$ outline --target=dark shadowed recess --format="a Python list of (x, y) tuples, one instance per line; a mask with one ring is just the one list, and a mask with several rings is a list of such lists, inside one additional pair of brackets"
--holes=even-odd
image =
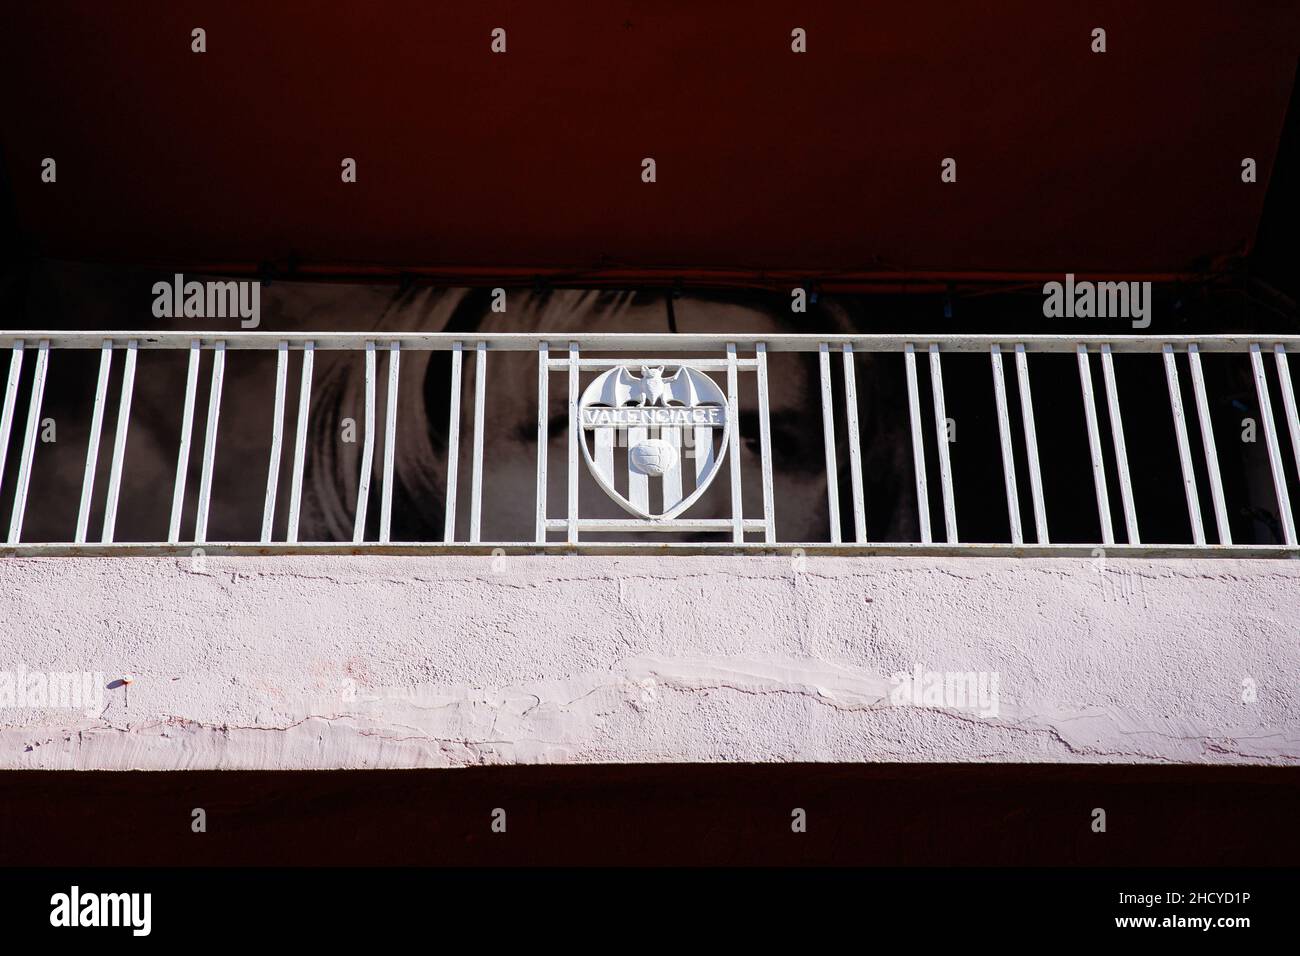
[[(1219, 272), (1251, 250), (1295, 66), (1297, 10), (1286, 3), (1233, 4), (1212, 0), (1094, 0), (1085, 8), (1023, 0), (977, 5), (925, 0), (883, 6), (844, 0), (750, 0), (739, 15), (730, 5), (566, 0), (501, 8), (467, 0), (401, 0), (313, 16), (291, 4), (138, 2), (126, 13), (111, 5), (50, 0), (11, 5), (0, 41), (0, 83), (11, 91), (0, 124), (18, 216), (39, 252), (48, 257), (254, 272), (270, 262), (320, 275), (349, 268), (366, 275), (412, 269), (451, 284), (536, 276), (613, 286), (709, 276), (778, 290), (799, 274), (858, 285), (1093, 270), (1154, 277)], [(489, 33), (497, 25), (509, 31), (509, 52), (492, 54)], [(192, 53), (190, 31), (200, 23), (207, 32), (207, 52)], [(57, 188), (38, 175), (46, 156), (58, 160)], [(1242, 157), (1258, 161), (1258, 183), (1240, 181)], [(1091, 32), (1101, 26), (1109, 34), (1105, 54), (1093, 52)], [(341, 183), (343, 157), (357, 160), (357, 182)], [(808, 53), (790, 49), (794, 27), (807, 30)], [(957, 182), (940, 180), (943, 158), (957, 160)], [(658, 163), (653, 185), (641, 181), (646, 157)]]
[[(1300, 860), (1300, 831), (1292, 819), (1300, 794), (1300, 768), (1088, 765), (693, 764), (683, 765), (507, 767), (406, 771), (91, 773), (18, 771), (1, 773), (0, 865), (97, 866), (131, 865), (550, 864), (656, 864), (1208, 866), (1280, 866)], [(192, 811), (206, 810), (207, 833), (191, 832)], [(506, 833), (492, 833), (492, 813), (498, 807), (506, 811)], [(791, 832), (793, 809), (806, 811), (807, 832)], [(1106, 811), (1106, 832), (1093, 832), (1096, 808)]]

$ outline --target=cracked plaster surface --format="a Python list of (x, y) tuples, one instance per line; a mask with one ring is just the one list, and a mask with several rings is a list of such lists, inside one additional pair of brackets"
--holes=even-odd
[[(398, 557), (295, 556), (215, 558), (13, 558), (0, 561), (0, 671), (102, 671), (106, 684), (131, 674), (131, 684), (105, 689), (92, 710), (0, 708), (0, 768), (269, 769), (441, 767), (508, 763), (714, 761), (959, 761), (1300, 764), (1300, 563), (1294, 561), (814, 557)], [(998, 674), (997, 714), (969, 708), (898, 706), (891, 696), (891, 674), (923, 670)], [(1248, 678), (1256, 699), (1241, 699)]]

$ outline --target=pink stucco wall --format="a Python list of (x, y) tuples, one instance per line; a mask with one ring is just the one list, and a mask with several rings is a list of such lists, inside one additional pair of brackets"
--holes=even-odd
[[(789, 761), (987, 761), (1299, 763), (1300, 752), (1300, 562), (1283, 560), (1006, 559), (911, 557), (476, 557), (199, 557), (9, 558), (0, 560), (0, 672), (102, 672), (101, 696), (90, 709), (0, 707), (0, 767), (133, 769), (419, 767), (518, 762)], [(908, 707), (892, 674), (974, 673), (997, 690), (996, 712), (937, 699)]]

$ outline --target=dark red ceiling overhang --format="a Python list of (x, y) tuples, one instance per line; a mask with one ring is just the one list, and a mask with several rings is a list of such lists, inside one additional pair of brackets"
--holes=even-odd
[[(671, 280), (743, 283), (819, 277), (855, 284), (902, 278), (994, 278), (1072, 272), (1164, 276), (1213, 268), (1249, 250), (1257, 227), (1296, 68), (1296, 3), (1150, 2), (863, 3), (859, 0), (724, 3), (585, 0), (347, 3), (44, 2), (10, 5), (3, 32), (7, 98), (0, 133), (21, 228), (41, 255), (180, 267), (252, 269), (265, 262), (293, 263), (306, 274), (410, 271), (475, 280), (550, 275), (630, 284)], [(1258, 160), (1259, 182), (1241, 183), (1242, 157)], [(492, 28), (507, 29), (508, 53), (489, 51)], [(340, 182), (342, 158), (358, 160), (358, 183)], [(40, 182), (40, 163), (56, 157), (58, 184)], [(791, 53), (790, 32), (807, 30), (808, 53)], [(955, 185), (939, 179), (945, 156), (959, 163)], [(207, 53), (189, 50), (194, 27), (207, 30)], [(1107, 30), (1107, 53), (1089, 50), (1094, 27)], [(645, 156), (657, 160), (657, 183), (640, 181)]]

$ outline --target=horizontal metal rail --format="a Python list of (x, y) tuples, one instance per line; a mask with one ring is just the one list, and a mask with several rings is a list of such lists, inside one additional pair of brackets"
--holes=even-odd
[[(0, 348), (11, 352), (0, 415), (0, 482), (16, 421), (24, 421), (8, 530), (0, 555), (154, 554), (395, 553), (713, 553), (717, 552), (1062, 556), (1214, 556), (1299, 557), (1300, 549), (1288, 486), (1286, 447), (1300, 474), (1300, 424), (1287, 355), (1300, 350), (1300, 336), (855, 335), (495, 334), (470, 337), (455, 334), (111, 332), (31, 332), (0, 333)], [(320, 352), (340, 350), (364, 353), (363, 454), (349, 542), (300, 541), (313, 395), (313, 367)], [(118, 502), (131, 464), (126, 448), (139, 352), (183, 349), (189, 356), (166, 542), (117, 542)], [(74, 539), (67, 541), (23, 541), (47, 370), (63, 349), (94, 350), (100, 357)], [(227, 353), (252, 349), (276, 355), (275, 397), (259, 537), (253, 541), (209, 541), (210, 506), (222, 492), (213, 467), (222, 431), (248, 424), (220, 414)], [(1233, 544), (1201, 357), (1210, 353), (1239, 355), (1250, 362), (1282, 544)], [(423, 351), (450, 352), (451, 388), (445, 412), (448, 425), (443, 539), (394, 542), (402, 356)], [(1075, 356), (1100, 537), (1092, 544), (1051, 544), (1030, 377), (1031, 354)], [(770, 394), (771, 356), (788, 352), (817, 354), (828, 541), (780, 541), (776, 533), (782, 499), (774, 475)], [(1149, 541), (1135, 501), (1113, 357), (1144, 353), (1163, 365), (1192, 543)], [(1010, 541), (962, 542), (948, 410), (965, 399), (945, 392), (944, 355), (985, 354), (997, 417), (997, 436), (985, 457), (1001, 466)], [(489, 376), (490, 354), (527, 351), (536, 355), (536, 499), (519, 539), (490, 541), (486, 527), (494, 509), (485, 446), (490, 388), (521, 387)], [(910, 434), (918, 541), (874, 541), (878, 503), (867, 494), (869, 449), (863, 432), (859, 364), (866, 353), (902, 356), (908, 390), (904, 407)], [(114, 351), (125, 353), (101, 540), (87, 540)], [(191, 535), (184, 534), (183, 516), (203, 353), (211, 356), (197, 508)], [(275, 522), (291, 363), (300, 367), (287, 516), (278, 541)], [(1189, 417), (1195, 414), (1215, 521), (1211, 530), (1203, 519)], [(932, 515), (925, 443), (927, 415), (933, 423), (940, 516)], [(567, 455), (550, 455), (553, 394), (558, 407), (567, 398), (564, 432)], [(1108, 424), (1123, 525), (1114, 522), (1102, 423)], [(1011, 386), (1018, 397), (1026, 474), (1017, 477)], [(380, 458), (378, 530), (366, 528), (375, 458)], [(25, 353), (37, 351), (24, 418), (18, 400)], [(458, 497), (462, 432), (470, 435), (469, 493)], [(918, 380), (917, 351), (925, 352), (930, 384), (929, 411)], [(1032, 529), (1022, 520), (1021, 477), (1031, 488)], [(1185, 407), (1179, 361), (1187, 363), (1194, 402)], [(721, 541), (655, 541), (663, 533), (682, 536), (719, 535)], [(1267, 355), (1272, 354), (1281, 421), (1274, 414)], [(382, 424), (378, 412), (379, 361), (387, 369)], [(558, 512), (548, 496), (552, 476), (565, 493)], [(758, 462), (745, 466), (741, 441), (757, 451)], [(1014, 357), (1014, 382), (1009, 384), (1003, 356)], [(601, 509), (590, 505), (591, 487), (600, 488)], [(472, 384), (472, 400), (462, 403), (462, 385)], [(742, 402), (757, 410), (752, 420), (741, 415)], [(610, 500), (628, 516), (608, 517)], [(467, 497), (468, 513), (458, 526), (458, 508)], [(990, 501), (973, 503), (978, 510), (1004, 507)], [(463, 368), (466, 352), (474, 356), (472, 375)], [(1093, 368), (1100, 361), (1100, 396)], [(743, 491), (752, 484), (748, 511)]]
[[(495, 333), (484, 337), (490, 351), (537, 351), (540, 342), (576, 342), (582, 352), (630, 352), (653, 355), (647, 348), (672, 353), (690, 351), (725, 353), (728, 344), (735, 344), (738, 350), (751, 352), (762, 342), (769, 352), (817, 352), (823, 342), (837, 352), (847, 343), (857, 352), (903, 352), (907, 344), (940, 343), (943, 352), (975, 352), (987, 354), (995, 343), (1009, 349), (1020, 343), (1030, 352), (1075, 353), (1081, 344), (1091, 350), (1107, 343), (1115, 354), (1160, 353), (1167, 344), (1184, 353), (1188, 345), (1197, 345), (1201, 353), (1247, 353), (1251, 345), (1284, 346), (1288, 354), (1300, 349), (1300, 335), (1119, 336), (1091, 335), (954, 334), (946, 333), (839, 335), (778, 334), (772, 335), (715, 334), (541, 333)], [(224, 333), (133, 331), (96, 332), (0, 331), (0, 349), (11, 348), (20, 341), (32, 345), (46, 340), (52, 348), (99, 348), (106, 336), (120, 343), (135, 339), (140, 350), (188, 348), (195, 339), (206, 349), (223, 342), (227, 350), (274, 350), (281, 341), (288, 341), (292, 349), (301, 349), (311, 342), (316, 350), (364, 350), (367, 342), (377, 342), (382, 347), (397, 342), (403, 350), (450, 351), (468, 338), (454, 333), (309, 332), (293, 334), (235, 331)]]

